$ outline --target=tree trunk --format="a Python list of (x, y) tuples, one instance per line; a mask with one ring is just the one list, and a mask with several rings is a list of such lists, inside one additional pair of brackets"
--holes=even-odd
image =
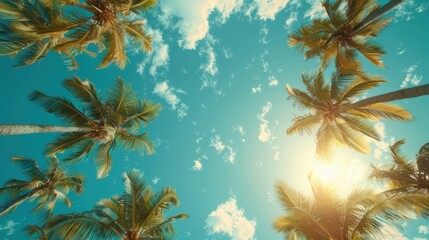
[(9, 206), (5, 206), (5, 209), (1, 210), (0, 214), (0, 218), (1, 217), (6, 214), (13, 210), (15, 208), (23, 202), (27, 200), (38, 193), (39, 189), (35, 190), (34, 190), (27, 194), (19, 198), (14, 202), (10, 205)]
[(55, 126), (45, 125), (36, 125), (14, 124), (0, 124), (0, 135), (15, 135), (26, 134), (37, 133), (58, 132), (63, 132), (61, 133), (70, 132), (84, 132), (92, 130), (90, 128), (78, 127)]
[(394, 8), (401, 3), (405, 1), (406, 0), (390, 0), (390, 1), (370, 14), (366, 17), (358, 24), (353, 28), (353, 32), (355, 32), (359, 30), (367, 25), (371, 23), (390, 11)]
[(425, 95), (429, 95), (429, 84), (425, 84), (425, 85), (418, 86), (399, 90), (384, 94), (383, 94), (376, 96), (367, 98), (356, 102), (345, 106), (339, 109), (340, 112), (345, 112), (352, 109), (356, 109), (362, 107), (373, 104), (378, 103), (388, 102), (397, 100), (409, 98), (413, 98)]

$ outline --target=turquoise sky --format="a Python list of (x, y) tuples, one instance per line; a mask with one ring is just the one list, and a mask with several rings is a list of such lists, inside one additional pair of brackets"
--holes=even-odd
[[(303, 71), (313, 71), (319, 64), (314, 60), (305, 61), (301, 54), (287, 46), (288, 33), (314, 18), (323, 17), (319, 0), (258, 0), (250, 1), (236, 0), (188, 1), (162, 0), (148, 16), (147, 31), (152, 34), (154, 51), (148, 54), (129, 48), (129, 63), (124, 71), (114, 66), (101, 70), (95, 70), (101, 58), (79, 57), (80, 69), (68, 72), (59, 55), (53, 52), (42, 62), (23, 68), (14, 68), (15, 60), (4, 57), (0, 58), (0, 105), (1, 110), (0, 123), (44, 124), (63, 125), (57, 118), (28, 100), (28, 94), (37, 89), (49, 95), (71, 97), (62, 87), (62, 81), (74, 75), (91, 80), (102, 94), (112, 85), (118, 76), (124, 78), (140, 96), (163, 105), (161, 115), (146, 128), (156, 145), (156, 154), (144, 157), (135, 152), (124, 152), (118, 148), (113, 154), (114, 163), (108, 177), (96, 180), (95, 167), (91, 158), (72, 168), (87, 174), (86, 191), (79, 197), (73, 196), (74, 206), (69, 209), (58, 203), (55, 213), (79, 212), (89, 210), (100, 200), (123, 192), (122, 172), (139, 168), (155, 189), (170, 185), (176, 189), (182, 204), (167, 214), (183, 212), (190, 214), (190, 219), (177, 222), (178, 239), (222, 239), (245, 240), (252, 239), (267, 240), (284, 238), (270, 227), (273, 219), (283, 213), (277, 201), (273, 186), (276, 181), (285, 181), (300, 191), (308, 192), (307, 174), (315, 163), (315, 144), (312, 136), (286, 136), (285, 131), (294, 116), (302, 113), (286, 98), (285, 85), (301, 88), (300, 76)], [(429, 55), (429, 3), (424, 0), (409, 0), (389, 15), (395, 20), (375, 39), (387, 52), (383, 59), (387, 68), (379, 69), (363, 60), (367, 72), (383, 75), (389, 82), (368, 93), (369, 96), (415, 85), (428, 83)], [(405, 138), (407, 142), (401, 150), (412, 159), (423, 144), (428, 142), (429, 123), (428, 96), (396, 103), (412, 111), (415, 121), (403, 123), (386, 121), (375, 123), (383, 138), (382, 142), (372, 142), (373, 151), (367, 156), (345, 150), (339, 151), (334, 161), (336, 174), (331, 181), (337, 184), (341, 195), (354, 187), (375, 185), (366, 180), (370, 163), (380, 164), (390, 162), (387, 145), (393, 141)], [(46, 144), (55, 138), (56, 134), (0, 136), (0, 184), (11, 178), (23, 178), (18, 168), (9, 161), (11, 156), (18, 155), (37, 159), (42, 167), (46, 166), (43, 150)], [(43, 221), (40, 215), (31, 213), (32, 203), (25, 203), (11, 214), (0, 219), (0, 239), (27, 239), (21, 229), (28, 224), (36, 224)], [(404, 229), (396, 239), (429, 240), (429, 222), (421, 219), (403, 223)]]

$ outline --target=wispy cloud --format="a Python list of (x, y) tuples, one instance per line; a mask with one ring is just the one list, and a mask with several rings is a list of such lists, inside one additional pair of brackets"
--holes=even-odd
[(196, 160), (193, 161), (194, 163), (193, 167), (192, 165), (192, 170), (197, 171), (201, 171), (203, 167), (202, 163), (200, 162), (202, 161)]
[(269, 112), (270, 111), (272, 106), (271, 102), (267, 102), (267, 104), (262, 108), (262, 112), (260, 114), (256, 115), (260, 122), (259, 131), (259, 135), (258, 137), (259, 141), (264, 142), (270, 141), (272, 139), (272, 135), (271, 131), (268, 126), (269, 122), (270, 121), (266, 120), (266, 116)]
[(273, 76), (269, 76), (268, 81), (269, 79), (269, 87), (279, 86), (278, 85), (278, 80)]
[(429, 228), (428, 226), (420, 225), (418, 228), (418, 232), (421, 234), (429, 234)]
[(262, 20), (275, 20), (275, 18), (276, 14), (286, 7), (286, 6), (289, 1), (290, 0), (254, 0), (255, 7), (257, 16)]
[(239, 209), (235, 197), (233, 197), (224, 203), (219, 205), (215, 211), (211, 212), (208, 216), (205, 221), (205, 227), (209, 235), (221, 234), (225, 234), (233, 240), (248, 240), (252, 239), (255, 233), (256, 221), (254, 220), (250, 220), (245, 217), (245, 213), (243, 209)]
[(405, 88), (409, 86), (410, 85), (415, 85), (413, 86), (419, 85), (419, 84), (423, 78), (423, 76), (418, 75), (414, 74), (419, 65), (415, 64), (403, 71), (406, 75), (405, 79), (402, 82), (400, 87), (403, 88)]
[(261, 84), (258, 84), (258, 86), (254, 87), (251, 89), (252, 93), (252, 95), (257, 93), (261, 93), (262, 88), (261, 90)]
[(416, 14), (421, 13), (427, 10), (429, 3), (425, 2), (426, 3), (417, 3), (413, 0), (408, 0), (410, 1), (405, 1), (399, 5), (395, 8), (395, 13), (394, 20), (395, 22), (406, 21), (413, 19)]
[(214, 148), (218, 153), (223, 153), (225, 150), (227, 153), (225, 156), (225, 160), (229, 161), (232, 165), (233, 164), (235, 163), (235, 159), (236, 153), (233, 148), (229, 145), (224, 144), (221, 139), (219, 135), (215, 135), (210, 139), (210, 143), (209, 146)]
[(163, 37), (161, 31), (157, 29), (155, 30), (149, 28), (148, 33), (152, 35), (152, 46), (153, 50), (147, 53), (143, 61), (137, 65), (137, 72), (141, 75), (143, 75), (145, 70), (148, 65), (149, 67), (149, 72), (151, 76), (157, 76), (159, 68), (167, 68), (169, 61), (169, 45), (164, 42)]
[(7, 234), (5, 235), (9, 236), (13, 234), (14, 234), (15, 230), (15, 228), (18, 224), (19, 225), (21, 224), (13, 221), (14, 220), (10, 220), (4, 225), (0, 225), (0, 231), (6, 230), (7, 232)]
[(167, 101), (173, 111), (177, 109), (178, 119), (181, 120), (187, 115), (188, 106), (186, 104), (182, 103), (176, 93), (185, 93), (185, 92), (179, 89), (175, 89), (174, 87), (170, 86), (169, 86), (167, 81), (157, 83), (154, 88), (154, 89), (153, 93), (159, 96), (165, 100)]
[(314, 19), (324, 18), (327, 17), (326, 11), (325, 10), (322, 5), (322, 2), (318, 0), (306, 0), (306, 1), (310, 6), (310, 8), (304, 13), (304, 17), (309, 17), (311, 20)]
[(152, 182), (155, 186), (161, 179), (159, 177), (155, 176), (152, 180)]
[(389, 151), (389, 146), (394, 142), (394, 138), (392, 136), (388, 139), (386, 135), (385, 124), (382, 122), (378, 122), (373, 126), (380, 137), (380, 141), (375, 140), (371, 138), (367, 138), (369, 139), (367, 140), (375, 145), (374, 153), (374, 157), (379, 160), (385, 152)]
[(263, 24), (263, 25), (259, 33), (259, 34), (261, 37), (259, 40), (260, 43), (264, 44), (268, 44), (270, 40), (268, 39), (268, 35), (269, 31), (266, 25), (267, 24)]
[(291, 26), (293, 23), (297, 21), (298, 13), (299, 12), (292, 12), (288, 18), (285, 22), (285, 23), (287, 26)]
[(205, 38), (210, 29), (209, 17), (215, 10), (219, 15), (218, 22), (223, 23), (229, 18), (231, 14), (240, 10), (243, 0), (214, 0), (210, 1), (192, 0), (185, 1), (169, 0), (164, 0), (159, 2), (162, 13), (160, 17), (162, 22), (169, 27), (177, 28), (182, 38), (178, 41), (179, 45), (186, 49), (195, 49), (197, 42)]

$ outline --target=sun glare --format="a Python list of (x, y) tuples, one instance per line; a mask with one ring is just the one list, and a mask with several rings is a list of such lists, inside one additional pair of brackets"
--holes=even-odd
[(309, 172), (314, 179), (335, 188), (338, 194), (342, 196), (346, 196), (354, 189), (361, 186), (367, 177), (369, 169), (366, 165), (359, 160), (347, 154), (342, 154), (340, 153), (329, 163), (322, 162), (318, 160), (314, 160), (309, 169)]
[(316, 161), (313, 169), (312, 170), (312, 174), (319, 179), (325, 182), (330, 182), (335, 181), (339, 174), (339, 169), (333, 164), (324, 163), (317, 161)]

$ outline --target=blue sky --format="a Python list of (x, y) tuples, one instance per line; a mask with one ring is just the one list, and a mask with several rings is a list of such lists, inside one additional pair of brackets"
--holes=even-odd
[[(286, 98), (285, 85), (301, 88), (300, 76), (303, 71), (313, 71), (319, 64), (314, 60), (305, 61), (301, 54), (287, 46), (288, 33), (315, 18), (324, 17), (319, 1), (277, 0), (215, 0), (209, 1), (191, 0), (185, 1), (161, 0), (157, 7), (147, 16), (147, 31), (152, 34), (154, 50), (148, 54), (129, 48), (130, 62), (123, 71), (114, 66), (101, 70), (95, 70), (101, 58), (79, 57), (80, 69), (68, 72), (59, 55), (52, 52), (44, 61), (25, 68), (12, 68), (15, 60), (4, 57), (0, 58), (1, 79), (0, 98), (1, 110), (0, 123), (50, 124), (63, 125), (56, 117), (45, 112), (38, 106), (28, 100), (28, 94), (37, 89), (49, 95), (72, 97), (62, 88), (62, 81), (74, 75), (92, 80), (102, 95), (120, 76), (133, 86), (138, 95), (164, 105), (160, 116), (146, 128), (156, 145), (156, 154), (143, 156), (136, 152), (124, 152), (118, 149), (113, 154), (113, 165), (108, 177), (97, 181), (92, 157), (73, 168), (87, 174), (86, 191), (79, 197), (73, 196), (74, 206), (69, 209), (58, 203), (56, 213), (80, 212), (91, 209), (97, 201), (123, 192), (122, 173), (133, 168), (140, 169), (155, 189), (170, 185), (176, 189), (181, 201), (180, 207), (168, 213), (186, 212), (191, 218), (176, 223), (180, 239), (230, 239), (237, 240), (260, 239), (283, 239), (282, 235), (275, 232), (271, 227), (272, 220), (283, 213), (277, 201), (273, 186), (277, 180), (285, 181), (300, 191), (308, 192), (307, 174), (315, 165), (315, 146), (313, 136), (286, 136), (285, 131), (294, 116), (302, 113)], [(383, 58), (387, 69), (375, 68), (363, 59), (365, 69), (371, 73), (383, 75), (389, 82), (370, 92), (368, 96), (412, 86), (427, 83), (429, 64), (428, 2), (421, 0), (409, 0), (389, 15), (395, 19), (375, 40), (388, 52)], [(390, 162), (387, 146), (393, 141), (405, 138), (407, 143), (401, 150), (412, 158), (427, 140), (429, 114), (424, 107), (428, 101), (427, 97), (397, 102), (413, 113), (415, 121), (403, 123), (386, 121), (375, 123), (383, 138), (381, 142), (372, 142), (372, 153), (367, 156), (346, 150), (339, 150), (335, 158), (335, 172), (333, 179), (342, 195), (353, 187), (368, 186), (381, 187), (366, 180), (370, 163), (380, 164)], [(20, 155), (38, 159), (41, 166), (46, 166), (43, 150), (46, 144), (55, 138), (55, 134), (0, 137), (1, 167), (0, 182), (22, 177), (19, 169), (8, 160), (11, 156)], [(22, 229), (25, 225), (41, 222), (40, 215), (30, 213), (34, 204), (25, 203), (11, 214), (0, 219), (0, 239), (25, 239)], [(396, 239), (429, 240), (429, 223), (421, 219), (404, 223), (404, 229)]]

